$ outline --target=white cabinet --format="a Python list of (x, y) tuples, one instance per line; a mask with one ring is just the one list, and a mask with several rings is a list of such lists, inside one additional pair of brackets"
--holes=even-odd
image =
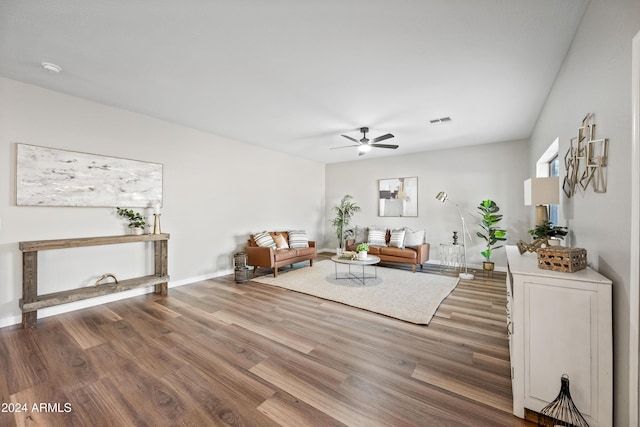
[(516, 246), (507, 246), (508, 271), (507, 278), (507, 328), (509, 333), (514, 411), (515, 416), (524, 417), (525, 408), (538, 412), (557, 397), (560, 387), (560, 379), (563, 374), (569, 375), (572, 399), (591, 427), (612, 426), (612, 332), (611, 281), (589, 268), (572, 273), (557, 272), (538, 268), (536, 254), (526, 253), (521, 256)]

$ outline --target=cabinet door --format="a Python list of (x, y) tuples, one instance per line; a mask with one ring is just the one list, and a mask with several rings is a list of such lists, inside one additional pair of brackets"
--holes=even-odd
[(570, 283), (566, 285), (554, 281), (539, 283), (533, 281), (524, 283), (524, 335), (525, 353), (524, 406), (538, 412), (558, 395), (561, 376), (566, 373), (569, 377), (571, 395), (579, 411), (586, 416), (597, 416), (598, 404), (597, 400), (598, 376), (598, 342), (597, 327), (598, 321), (597, 292)]

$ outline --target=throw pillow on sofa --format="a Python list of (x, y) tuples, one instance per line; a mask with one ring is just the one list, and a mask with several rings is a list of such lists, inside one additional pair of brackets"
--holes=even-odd
[(405, 230), (403, 229), (395, 229), (391, 231), (390, 235), (389, 246), (391, 247), (404, 248), (405, 246), (404, 242), (405, 238)]
[(354, 240), (354, 244), (367, 243), (369, 242), (368, 229), (377, 229), (377, 227), (375, 226), (366, 227), (358, 226), (353, 227), (355, 228), (351, 228), (345, 231), (345, 238)]
[(276, 248), (276, 244), (273, 238), (269, 232), (265, 231), (261, 232), (254, 235), (254, 240), (259, 247), (271, 247)]
[(308, 248), (309, 246), (308, 242), (309, 240), (305, 230), (288, 230), (289, 244), (289, 248)]
[(386, 230), (383, 230), (370, 228), (368, 232), (368, 244), (371, 246), (386, 246)]
[(353, 239), (355, 240), (355, 244), (366, 243), (368, 238), (367, 233), (367, 229), (366, 227), (356, 226), (355, 228), (350, 231), (352, 231)]
[(289, 249), (289, 246), (284, 236), (280, 234), (275, 234), (273, 237), (277, 249)]
[(404, 247), (413, 247), (421, 245), (425, 243), (426, 230), (413, 231), (409, 228), (405, 228)]

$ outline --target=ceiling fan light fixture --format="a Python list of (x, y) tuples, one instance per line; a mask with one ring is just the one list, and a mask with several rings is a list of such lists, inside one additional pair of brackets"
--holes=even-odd
[(366, 127), (361, 127), (360, 130), (362, 133), (362, 138), (359, 140), (348, 135), (340, 135), (343, 137), (357, 144), (351, 145), (340, 147), (331, 148), (332, 150), (342, 148), (357, 147), (359, 156), (361, 156), (368, 152), (373, 148), (392, 149), (397, 149), (399, 145), (393, 144), (381, 144), (378, 142), (384, 141), (391, 138), (395, 138), (393, 134), (389, 133), (377, 137), (371, 140), (367, 137), (367, 133), (370, 129)]
[(361, 153), (366, 153), (370, 151), (371, 150), (371, 146), (367, 144), (363, 144), (358, 147), (358, 151)]

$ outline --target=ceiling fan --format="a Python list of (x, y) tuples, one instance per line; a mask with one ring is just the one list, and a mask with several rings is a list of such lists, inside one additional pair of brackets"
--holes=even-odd
[(358, 147), (359, 156), (361, 156), (368, 152), (372, 148), (378, 148), (397, 149), (399, 145), (391, 144), (379, 144), (380, 141), (383, 141), (394, 137), (394, 135), (389, 133), (375, 138), (371, 140), (367, 138), (367, 132), (369, 132), (369, 127), (363, 127), (359, 129), (362, 132), (363, 136), (360, 140), (354, 138), (347, 135), (340, 135), (356, 143), (356, 145), (352, 145), (332, 148), (333, 149), (337, 149), (354, 147)]

